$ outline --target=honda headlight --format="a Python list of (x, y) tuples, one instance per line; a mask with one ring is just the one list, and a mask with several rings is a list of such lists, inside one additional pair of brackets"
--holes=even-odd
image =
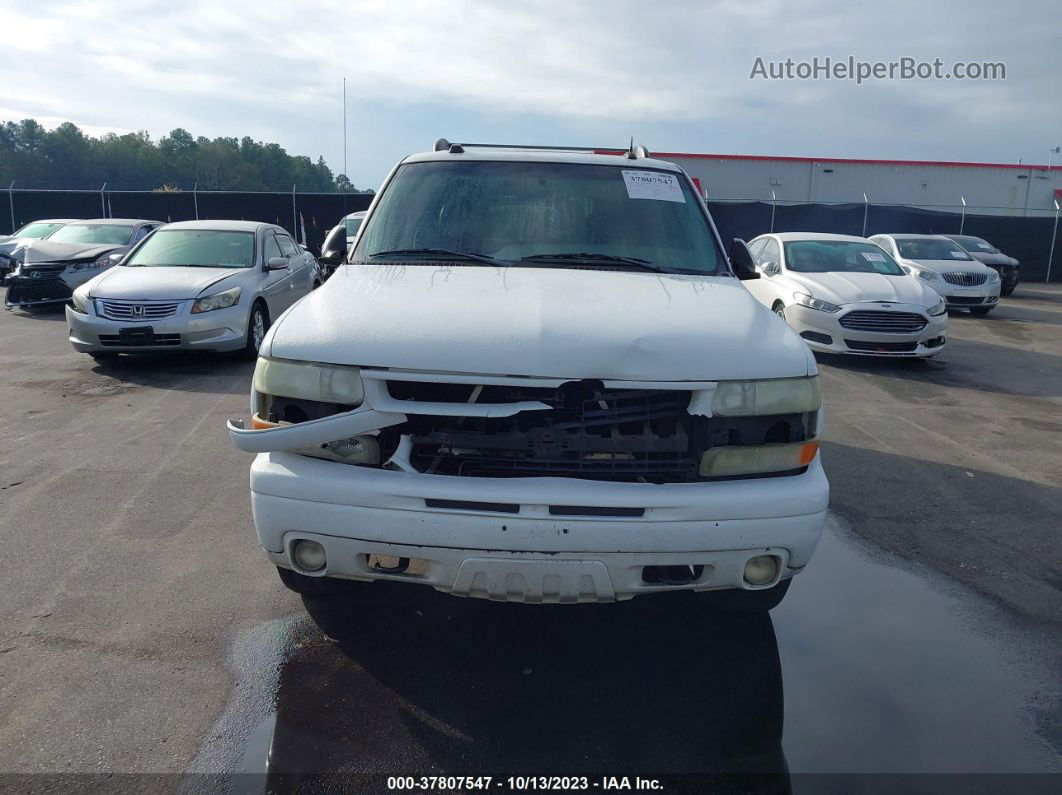
[(835, 313), (840, 311), (841, 307), (837, 305), (815, 298), (806, 293), (794, 293), (794, 300), (799, 304), (812, 309), (829, 313)]
[(89, 314), (89, 308), (91, 305), (91, 299), (88, 295), (88, 291), (79, 288), (73, 292), (71, 299), (72, 308), (77, 312), (83, 314)]
[(945, 314), (947, 310), (946, 305), (944, 301), (940, 301), (934, 306), (929, 308), (927, 311), (930, 316), (940, 316)]
[(747, 416), (792, 414), (818, 411), (821, 407), (821, 394), (818, 376), (778, 379), (752, 381), (722, 381), (718, 383), (713, 396), (712, 414), (722, 416)]
[(240, 294), (240, 287), (235, 287), (227, 290), (197, 299), (194, 303), (191, 310), (193, 314), (228, 308), (237, 304)]
[(363, 399), (363, 385), (359, 368), (354, 367), (259, 357), (253, 379), (253, 390), (260, 394), (344, 405), (359, 405)]

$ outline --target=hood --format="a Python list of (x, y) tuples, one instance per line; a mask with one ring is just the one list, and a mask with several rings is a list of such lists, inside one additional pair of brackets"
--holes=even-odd
[(117, 266), (111, 268), (94, 280), (89, 292), (92, 297), (135, 300), (182, 300), (198, 297), (202, 291), (218, 282), (241, 273), (246, 273), (248, 269), (171, 266), (163, 267), (135, 267)]
[(994, 253), (975, 251), (969, 251), (970, 255), (980, 262), (990, 266), (1015, 266), (1019, 264), (1017, 260), (1000, 252)]
[(20, 248), (20, 259), (27, 264), (32, 264), (36, 262), (51, 262), (88, 259), (96, 259), (110, 253), (125, 252), (129, 247), (125, 245), (56, 243), (45, 240), (33, 240), (23, 244)]
[(875, 273), (830, 272), (826, 273), (799, 273), (788, 270), (787, 275), (795, 282), (805, 287), (807, 293), (816, 298), (840, 305), (863, 302), (889, 302), (933, 306), (940, 302), (939, 295), (915, 278), (907, 275), (891, 276)]
[(595, 270), (424, 265), (349, 265), (341, 268), (320, 288), (301, 300), (274, 325), (262, 353), (284, 358), (354, 365), (451, 372), (569, 378), (669, 381), (786, 377), (803, 376), (815, 370), (806, 345), (783, 321), (757, 302), (737, 279)]
[(959, 260), (955, 259), (937, 260), (914, 260), (906, 258), (901, 258), (901, 262), (938, 273), (953, 272), (969, 272), (974, 273), (987, 272), (991, 269), (978, 260)]

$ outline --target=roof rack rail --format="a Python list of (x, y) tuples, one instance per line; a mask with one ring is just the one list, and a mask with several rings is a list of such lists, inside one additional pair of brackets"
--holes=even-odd
[(621, 154), (630, 159), (645, 158), (651, 157), (649, 150), (641, 145), (635, 146), (632, 139), (630, 147), (626, 149), (614, 147), (560, 146), (509, 144), (481, 143), (470, 142), (452, 143), (444, 138), (439, 138), (433, 146), (433, 151), (449, 151), (455, 153), (463, 152), (467, 148), (482, 148), (516, 150), (561, 151), (596, 153), (614, 153)]

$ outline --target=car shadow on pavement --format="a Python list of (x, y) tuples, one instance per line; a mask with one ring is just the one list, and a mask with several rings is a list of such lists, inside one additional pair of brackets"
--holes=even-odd
[(219, 392), (240, 391), (233, 388), (232, 378), (246, 379), (246, 389), (250, 390), (250, 381), (255, 363), (237, 354), (201, 352), (176, 352), (159, 355), (149, 354), (122, 355), (116, 358), (94, 362), (91, 369), (96, 373), (125, 383), (164, 389), (175, 389), (196, 392)]
[(939, 386), (1033, 397), (1062, 397), (1062, 356), (1032, 350), (952, 337), (943, 353), (932, 359), (894, 358), (815, 353), (817, 363), (840, 370), (883, 376), (926, 386)]
[(782, 750), (783, 694), (779, 654), (769, 614), (731, 614), (710, 610), (702, 596), (674, 592), (618, 604), (552, 606), (505, 604), (446, 596), (424, 587), (377, 582), (357, 589), (340, 607), (305, 598), (310, 615), (335, 643), (318, 635), (304, 639), (300, 651), (282, 664), (271, 743), (266, 754), (270, 791), (362, 781), (366, 792), (382, 791), (384, 775), (417, 775), (440, 771), (487, 775), (684, 775), (665, 791), (703, 791), (709, 775), (716, 791), (788, 792), (788, 771)]
[(4, 311), (9, 311), (16, 316), (32, 320), (53, 321), (65, 321), (65, 305), (48, 305), (30, 308), (14, 308)]

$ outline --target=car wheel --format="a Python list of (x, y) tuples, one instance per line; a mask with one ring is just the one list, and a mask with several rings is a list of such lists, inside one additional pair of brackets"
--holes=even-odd
[(992, 306), (987, 307), (974, 307), (970, 309), (971, 315), (982, 317), (987, 315), (996, 307)]
[(1013, 277), (1005, 279), (1002, 284), (1001, 289), (1001, 296), (1008, 296), (1012, 294), (1016, 288), (1018, 281), (1017, 275)]
[(786, 319), (784, 305), (780, 302), (776, 302), (772, 308), (775, 314), (778, 315), (784, 322)]
[(252, 306), (248, 322), (246, 343), (244, 352), (249, 357), (256, 357), (269, 326), (268, 312), (262, 301), (256, 301)]
[(790, 586), (792, 577), (780, 581), (777, 585), (768, 589), (754, 590), (747, 590), (739, 588), (708, 592), (703, 595), (713, 608), (726, 612), (749, 613), (758, 613), (767, 612), (778, 606), (785, 596)]

